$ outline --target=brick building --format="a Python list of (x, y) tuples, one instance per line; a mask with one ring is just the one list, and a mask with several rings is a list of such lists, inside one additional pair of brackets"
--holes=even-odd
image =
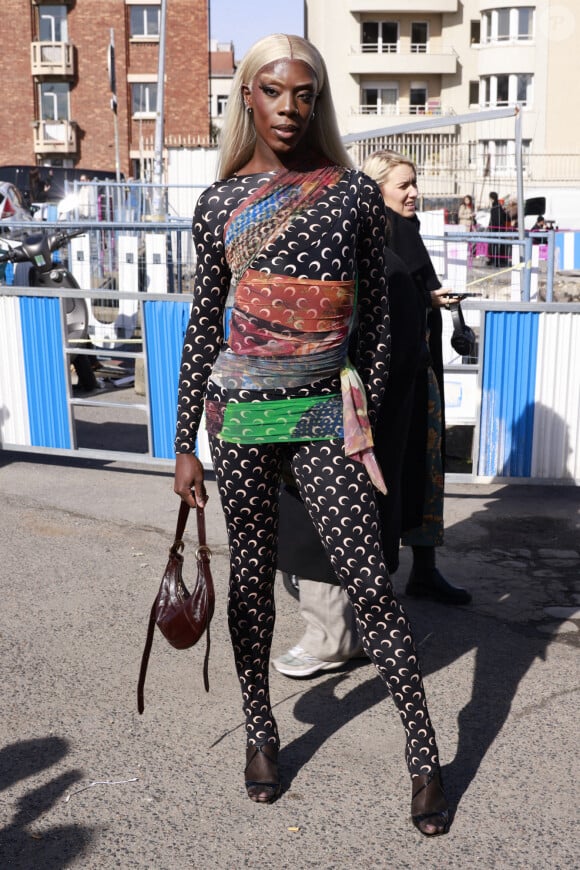
[[(109, 45), (114, 34), (118, 137), (120, 171), (127, 175), (140, 175), (152, 158), (155, 127), (161, 0), (62, 0), (53, 3), (42, 0), (1, 0), (4, 26), (2, 71), (3, 97), (0, 107), (0, 123), (3, 133), (2, 164), (37, 164), (110, 170), (116, 166), (115, 116), (111, 108), (109, 69)], [(204, 145), (209, 142), (210, 124), (208, 101), (209, 58), (208, 0), (171, 0), (167, 4), (166, 31), (164, 117), (165, 145)]]

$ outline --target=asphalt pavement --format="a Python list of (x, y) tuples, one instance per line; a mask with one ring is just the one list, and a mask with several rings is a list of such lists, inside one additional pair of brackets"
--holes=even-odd
[[(202, 648), (176, 652), (156, 633), (146, 688), (144, 716), (137, 714), (136, 682), (149, 612), (167, 557), (178, 510), (168, 469), (0, 452), (0, 648), (1, 711), (0, 718), (0, 868), (103, 870), (232, 870), (261, 867), (276, 870), (397, 870), (401, 868), (508, 868), (536, 870), (579, 867), (578, 804), (578, 649), (580, 638), (580, 503), (579, 488), (523, 485), (449, 485), (446, 500), (446, 541), (437, 561), (447, 578), (472, 590), (473, 604), (457, 608), (407, 599), (403, 593), (410, 560), (405, 549), (394, 582), (413, 624), (454, 818), (449, 835), (430, 840), (421, 836), (409, 823), (410, 785), (404, 761), (403, 731), (394, 707), (371, 664), (361, 659), (337, 671), (298, 681), (272, 672), (271, 689), (283, 745), (280, 757), (284, 793), (273, 806), (250, 803), (243, 787), (244, 729), (225, 616), (228, 567), (224, 522), (213, 480), (208, 482), (207, 526), (217, 598), (212, 634), (209, 695), (202, 688)], [(275, 656), (295, 642), (300, 632), (297, 604), (277, 579)], [(184, 557), (192, 570), (195, 539), (193, 526)]]

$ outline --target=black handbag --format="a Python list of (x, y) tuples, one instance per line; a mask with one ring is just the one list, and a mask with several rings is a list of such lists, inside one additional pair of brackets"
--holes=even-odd
[(197, 576), (194, 588), (190, 593), (187, 589), (182, 577), (184, 560), (182, 553), (184, 546), (183, 537), (190, 509), (188, 503), (181, 501), (174, 541), (169, 552), (169, 559), (163, 575), (160, 587), (151, 609), (145, 646), (142, 657), (138, 683), (138, 710), (141, 715), (144, 709), (144, 685), (156, 624), (171, 645), (179, 650), (193, 647), (206, 632), (206, 649), (203, 672), (205, 690), (209, 691), (208, 669), (210, 646), (210, 625), (215, 605), (215, 594), (210, 567), (211, 551), (206, 543), (204, 510), (197, 508), (198, 546), (196, 550)]

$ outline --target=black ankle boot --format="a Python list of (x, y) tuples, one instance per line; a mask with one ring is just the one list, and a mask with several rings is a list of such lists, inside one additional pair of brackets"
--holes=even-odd
[(405, 591), (409, 597), (426, 598), (447, 604), (468, 604), (473, 597), (466, 589), (452, 585), (442, 575), (435, 566), (435, 547), (425, 547), (413, 546), (413, 563)]

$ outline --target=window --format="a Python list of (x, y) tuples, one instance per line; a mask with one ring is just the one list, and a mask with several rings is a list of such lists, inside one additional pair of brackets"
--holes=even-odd
[[(515, 151), (515, 140), (481, 140), (479, 153), (482, 167), (487, 173), (500, 175), (513, 172), (516, 160)], [(522, 161), (525, 170), (529, 164), (531, 152), (531, 140), (527, 139), (522, 141)]]
[(504, 74), (496, 76), (482, 77), (480, 93), (481, 99), (480, 104), (486, 106), (503, 106), (519, 104), (530, 106), (533, 100), (533, 74), (521, 73), (523, 74)]
[(43, 5), (39, 10), (39, 41), (46, 42), (67, 42), (68, 37), (67, 30), (67, 8), (63, 5)]
[(399, 27), (397, 22), (391, 22), (387, 21), (382, 23), (381, 29), (382, 31), (381, 39), (382, 43), (382, 52), (398, 52), (399, 32)]
[(216, 95), (216, 115), (221, 118), (225, 112), (228, 100), (228, 95)]
[(132, 113), (134, 117), (150, 117), (155, 115), (157, 99), (157, 82), (131, 82), (132, 108)]
[(416, 53), (427, 53), (428, 31), (428, 26), (426, 22), (413, 22), (411, 25), (411, 52)]
[(497, 39), (501, 41), (509, 40), (510, 35), (510, 9), (499, 9), (497, 12)]
[(479, 80), (473, 80), (469, 82), (469, 105), (475, 105), (479, 103)]
[(533, 76), (530, 74), (518, 74), (516, 77), (516, 101), (524, 105), (528, 105), (532, 103), (532, 90)]
[(495, 104), (498, 106), (504, 106), (508, 104), (509, 100), (509, 75), (500, 75), (496, 77), (497, 87)]
[(518, 40), (529, 40), (533, 38), (534, 16), (534, 9), (530, 7), (528, 8), (521, 8), (517, 10), (517, 24), (518, 28), (517, 35)]
[(144, 5), (130, 6), (130, 34), (131, 38), (145, 38), (145, 37), (158, 39), (160, 28), (160, 5)]
[(48, 82), (40, 84), (40, 101), (41, 119), (48, 121), (58, 121), (69, 120), (70, 116), (69, 109), (69, 87), (68, 83)]
[(376, 22), (364, 22), (362, 25), (362, 52), (377, 52), (378, 48), (379, 34), (378, 36), (379, 24)]
[(410, 91), (410, 114), (424, 114), (426, 110), (427, 94), (427, 89), (423, 86), (411, 86)]
[(396, 85), (382, 87), (364, 87), (362, 93), (362, 114), (385, 114), (390, 115), (397, 114), (398, 100), (399, 93)]
[(513, 170), (514, 164), (515, 145), (514, 140), (481, 140), (481, 151), (482, 165), (487, 173), (494, 175), (500, 175)]
[(470, 41), (471, 45), (480, 43), (481, 33), (481, 22), (478, 20), (472, 20), (470, 23)]
[(519, 7), (515, 7), (489, 10), (482, 13), (481, 18), (481, 40), (482, 44), (494, 42), (520, 41), (533, 39), (534, 27), (534, 7)]
[(495, 170), (507, 169), (508, 165), (508, 140), (495, 140)]
[(381, 22), (363, 22), (362, 27), (362, 52), (388, 53), (394, 53), (398, 51), (399, 33), (399, 26), (397, 21), (385, 21)]

